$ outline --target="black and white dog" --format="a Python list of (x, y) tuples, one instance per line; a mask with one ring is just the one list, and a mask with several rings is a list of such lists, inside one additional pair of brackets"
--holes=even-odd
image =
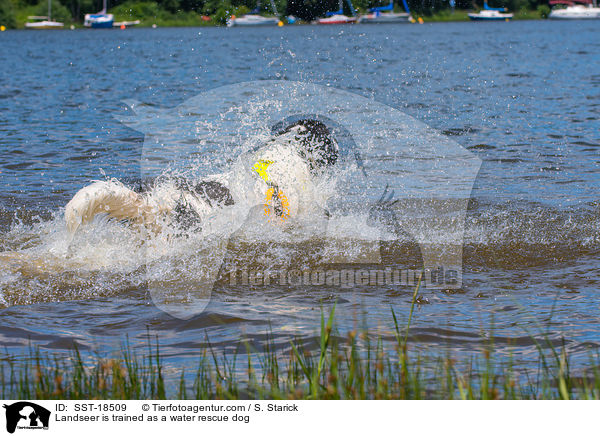
[(141, 225), (156, 232), (166, 222), (172, 222), (186, 228), (202, 222), (207, 216), (241, 201), (251, 204), (263, 204), (267, 215), (283, 220), (303, 213), (312, 199), (311, 195), (316, 188), (315, 182), (339, 160), (339, 146), (330, 129), (322, 122), (312, 119), (301, 119), (276, 132), (262, 147), (251, 153), (246, 160), (250, 165), (237, 165), (229, 172), (208, 177), (198, 182), (175, 178), (162, 180), (139, 192), (116, 180), (95, 182), (79, 191), (66, 206), (65, 217), (68, 230), (73, 234), (81, 226), (93, 220), (96, 215), (105, 214), (111, 218)]

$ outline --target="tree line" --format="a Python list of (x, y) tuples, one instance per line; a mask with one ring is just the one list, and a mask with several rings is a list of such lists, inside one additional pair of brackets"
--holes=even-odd
[[(172, 14), (188, 12), (217, 17), (221, 20), (235, 11), (249, 11), (257, 7), (257, 0), (108, 0), (108, 9), (120, 5), (148, 3), (155, 3), (158, 8)], [(323, 15), (328, 11), (338, 10), (338, 0), (274, 0), (279, 14), (284, 15), (293, 15), (303, 20), (310, 21)], [(102, 7), (102, 0), (52, 0), (56, 18), (67, 18), (61, 15), (69, 14), (70, 21), (82, 21), (84, 14), (99, 11)], [(10, 27), (14, 27), (16, 11), (36, 7), (42, 12), (46, 9), (47, 0), (0, 0), (0, 24)], [(417, 15), (430, 15), (441, 10), (450, 8), (450, 0), (406, 0), (412, 12)], [(489, 0), (490, 6), (505, 7), (513, 11), (526, 9), (535, 10), (542, 4), (547, 5), (549, 0)], [(355, 0), (351, 2), (356, 9), (364, 12), (370, 7), (380, 6), (387, 4), (389, 0)], [(483, 6), (483, 0), (454, 0), (456, 9), (475, 9)], [(261, 1), (261, 9), (266, 13), (271, 13), (270, 1)], [(344, 0), (344, 9), (346, 14), (350, 14), (350, 8)], [(402, 1), (396, 1), (397, 8), (402, 9)]]

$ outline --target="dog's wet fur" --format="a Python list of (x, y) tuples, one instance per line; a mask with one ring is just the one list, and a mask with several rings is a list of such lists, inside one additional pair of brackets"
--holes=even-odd
[(338, 145), (333, 138), (330, 129), (323, 123), (319, 121), (310, 119), (304, 119), (291, 124), (278, 133), (283, 134), (288, 133), (295, 127), (301, 126), (307, 129), (302, 133), (297, 133), (296, 138), (302, 146), (299, 150), (301, 156), (307, 163), (312, 174), (317, 175), (324, 169), (335, 165), (339, 157)]
[[(300, 157), (305, 161), (311, 175), (316, 177), (321, 174), (327, 169), (335, 165), (339, 157), (339, 148), (329, 128), (322, 122), (312, 119), (302, 119), (292, 123), (277, 132), (276, 137), (293, 132)], [(193, 227), (199, 227), (202, 219), (197, 210), (191, 205), (186, 202), (186, 198), (194, 197), (204, 202), (212, 209), (218, 209), (235, 204), (234, 199), (229, 189), (224, 185), (216, 181), (201, 181), (197, 183), (193, 183), (183, 177), (172, 177), (167, 180), (174, 183), (178, 191), (182, 194), (180, 199), (171, 211), (172, 217), (182, 230), (187, 230)], [(137, 194), (146, 194), (157, 186), (160, 180), (139, 180), (129, 184)], [(274, 209), (275, 215), (280, 216), (283, 212), (283, 208), (275, 204)], [(279, 187), (273, 186), (276, 193)]]

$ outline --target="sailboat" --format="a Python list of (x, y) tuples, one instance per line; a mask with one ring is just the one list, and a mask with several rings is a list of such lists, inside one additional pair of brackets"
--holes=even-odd
[(51, 1), (53, 0), (48, 0), (48, 16), (29, 16), (28, 19), (34, 21), (25, 23), (25, 29), (62, 29), (64, 26), (64, 24), (60, 22), (54, 21), (51, 18)]
[[(590, 0), (551, 0), (549, 5), (565, 5), (567, 8), (553, 8), (548, 17), (550, 19), (560, 19), (564, 20), (583, 19), (600, 19), (600, 7), (597, 6), (597, 0), (592, 1)], [(574, 4), (576, 3), (582, 3), (580, 4)]]
[(350, 0), (347, 0), (351, 11), (353, 16), (351, 17), (344, 15), (343, 10), (343, 0), (339, 0), (339, 10), (337, 11), (327, 12), (325, 18), (321, 18), (317, 20), (317, 24), (347, 24), (356, 23), (357, 19), (354, 8)]
[(275, 4), (273, 0), (271, 0), (270, 3), (272, 10), (275, 15), (274, 17), (266, 17), (259, 15), (260, 9), (260, 1), (257, 2), (257, 7), (248, 14), (244, 15), (240, 17), (233, 15), (228, 19), (227, 24), (228, 27), (237, 26), (275, 26), (280, 25), (280, 20), (278, 17), (278, 12)]
[(103, 7), (101, 11), (95, 14), (86, 14), (84, 18), (84, 26), (92, 28), (113, 28), (114, 18), (113, 14), (107, 14), (107, 0), (103, 0)]
[(477, 13), (469, 13), (468, 16), (471, 20), (478, 21), (510, 21), (513, 17), (513, 13), (502, 13), (508, 10), (505, 8), (495, 8), (489, 7), (487, 2), (485, 0), (483, 10)]
[(369, 14), (361, 15), (357, 22), (366, 24), (370, 23), (374, 24), (395, 23), (408, 23), (412, 21), (408, 5), (406, 0), (403, 0), (403, 5), (406, 12), (402, 13), (397, 13), (393, 12), (394, 2), (390, 0), (390, 5), (371, 8), (369, 10)]

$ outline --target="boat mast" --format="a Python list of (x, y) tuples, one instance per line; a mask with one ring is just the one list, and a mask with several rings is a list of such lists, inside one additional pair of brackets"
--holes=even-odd
[(53, 0), (48, 0), (48, 21), (51, 21), (51, 1)]
[(103, 0), (103, 7), (100, 13), (102, 14), (106, 14), (107, 8), (107, 0)]

